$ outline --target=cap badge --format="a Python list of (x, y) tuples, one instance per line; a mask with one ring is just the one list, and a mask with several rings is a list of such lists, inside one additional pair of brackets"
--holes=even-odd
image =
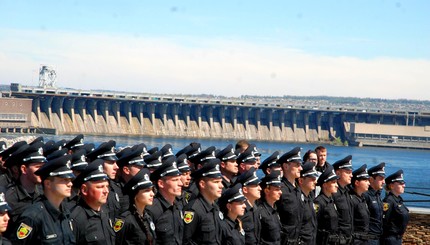
[(115, 147), (114, 146), (111, 148), (111, 152), (114, 153), (115, 151)]
[(243, 195), (243, 191), (242, 188), (240, 188), (238, 193), (241, 195)]
[(234, 154), (235, 152), (233, 148), (232, 147), (230, 152)]
[(256, 147), (253, 148), (254, 152), (258, 152)]
[(71, 167), (71, 160), (68, 160), (66, 164), (67, 168), (70, 169)]
[(400, 174), (400, 178), (403, 179), (403, 174)]
[(5, 197), (4, 193), (0, 193), (0, 202), (5, 202)]
[(214, 158), (215, 156), (215, 151), (212, 151), (211, 154)]
[(278, 159), (279, 161), (280, 157), (279, 154), (278, 156), (277, 154), (276, 159)]
[(201, 152), (201, 148), (199, 147), (197, 150), (197, 152)]
[(43, 149), (41, 146), (38, 150), (38, 153), (41, 155), (43, 155)]
[(158, 158), (159, 163), (160, 162), (162, 161), (162, 157), (160, 155)]
[(280, 175), (276, 178), (280, 181), (281, 181), (281, 177)]
[(298, 157), (301, 157), (301, 153), (300, 150), (297, 154)]
[(146, 174), (145, 173), (144, 178), (147, 182), (148, 181), (150, 180), (149, 176), (150, 175)]
[(218, 164), (216, 164), (215, 169), (219, 171), (220, 169)]
[(385, 172), (385, 167), (382, 167), (382, 171)]
[(79, 142), (82, 144), (83, 144), (83, 138), (81, 138)]
[(254, 171), (253, 176), (254, 177), (256, 178), (257, 176), (256, 171)]
[(172, 165), (174, 168), (177, 168), (177, 163), (175, 162), (173, 162)]
[(173, 154), (171, 147), (170, 149), (169, 147), (168, 152), (171, 154)]
[(6, 145), (3, 144), (1, 147), (3, 151), (4, 150), (6, 149)]
[(83, 162), (87, 161), (86, 160), (85, 155), (81, 155), (80, 160)]
[(98, 171), (101, 172), (103, 172), (103, 166), (101, 165), (98, 166)]

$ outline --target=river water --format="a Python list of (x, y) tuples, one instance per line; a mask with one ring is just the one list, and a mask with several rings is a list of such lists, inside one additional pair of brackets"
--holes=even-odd
[[(325, 145), (328, 151), (327, 161), (332, 163), (348, 155), (353, 155), (352, 161), (354, 168), (358, 168), (363, 164), (367, 164), (368, 168), (385, 161), (386, 165), (385, 171), (388, 175), (400, 169), (404, 169), (404, 176), (406, 183), (406, 191), (420, 193), (418, 194), (412, 194), (406, 193), (401, 196), (407, 201), (407, 206), (430, 208), (430, 152), (426, 150), (403, 149), (368, 147), (352, 147)], [(208, 139), (190, 139), (166, 137), (130, 137), (120, 136), (116, 137), (96, 136), (89, 135), (84, 138), (85, 143), (93, 143), (97, 146), (101, 143), (112, 139), (116, 141), (117, 147), (121, 147), (141, 143), (145, 143), (149, 149), (156, 146), (160, 148), (168, 143), (172, 145), (174, 154), (191, 142), (196, 141), (202, 144), (202, 149), (212, 146), (222, 149), (231, 143), (234, 147), (236, 141), (232, 140)], [(316, 144), (296, 143), (264, 142), (251, 142), (256, 144), (258, 149), (262, 154), (262, 161), (275, 151), (279, 151), (282, 154), (297, 146), (301, 146), (304, 152), (310, 149), (315, 149)], [(44, 135), (45, 141), (52, 139), (56, 141), (62, 139), (70, 140), (75, 136), (71, 135), (62, 135), (50, 136)]]

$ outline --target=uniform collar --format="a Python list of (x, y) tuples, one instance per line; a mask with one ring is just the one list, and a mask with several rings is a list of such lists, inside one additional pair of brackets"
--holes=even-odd
[(217, 208), (215, 201), (213, 205), (212, 205), (202, 196), (204, 195), (199, 194), (199, 198), (201, 199), (201, 204), (202, 202), (204, 209), (205, 207), (206, 212), (210, 212), (212, 209)]
[[(159, 199), (160, 203), (163, 207), (163, 210), (169, 209), (170, 207), (174, 205), (175, 204), (171, 205), (159, 192), (156, 194), (156, 198)], [(176, 197), (175, 200), (176, 202)]]
[(60, 204), (59, 210), (55, 208), (45, 196), (43, 196), (41, 202), (44, 204), (45, 208), (50, 215), (51, 215), (54, 220), (59, 220), (65, 217), (69, 216), (69, 211), (65, 209), (64, 209), (62, 204)]

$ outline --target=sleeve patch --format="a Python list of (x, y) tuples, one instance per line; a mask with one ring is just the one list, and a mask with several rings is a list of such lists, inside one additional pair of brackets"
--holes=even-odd
[(17, 230), (17, 238), (20, 239), (24, 239), (29, 236), (33, 228), (30, 226), (24, 223), (21, 223)]
[(386, 212), (389, 208), (389, 203), (384, 203), (383, 206), (383, 211)]
[(120, 231), (123, 227), (124, 225), (124, 221), (121, 219), (116, 219), (115, 222), (114, 227), (113, 227), (115, 232), (116, 232)]
[(187, 224), (191, 223), (193, 220), (194, 216), (194, 212), (190, 211), (185, 211), (184, 216), (184, 222)]

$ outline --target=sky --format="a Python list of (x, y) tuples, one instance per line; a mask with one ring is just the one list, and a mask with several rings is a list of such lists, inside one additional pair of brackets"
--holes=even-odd
[(20, 83), (27, 85), (38, 85), (40, 65), (47, 65), (55, 69), (57, 76), (57, 86), (79, 89), (104, 89), (120, 91), (165, 94), (208, 94), (237, 97), (243, 95), (281, 96), (286, 95), (309, 96), (334, 96), (399, 99), (430, 100), (430, 0), (389, 1), (385, 0), (312, 1), (306, 0), (301, 1), (219, 0), (215, 1), (189, 0), (166, 1), (128, 0), (124, 1), (102, 0), (80, 0), (70, 1), (48, 0), (0, 0), (0, 84)]

